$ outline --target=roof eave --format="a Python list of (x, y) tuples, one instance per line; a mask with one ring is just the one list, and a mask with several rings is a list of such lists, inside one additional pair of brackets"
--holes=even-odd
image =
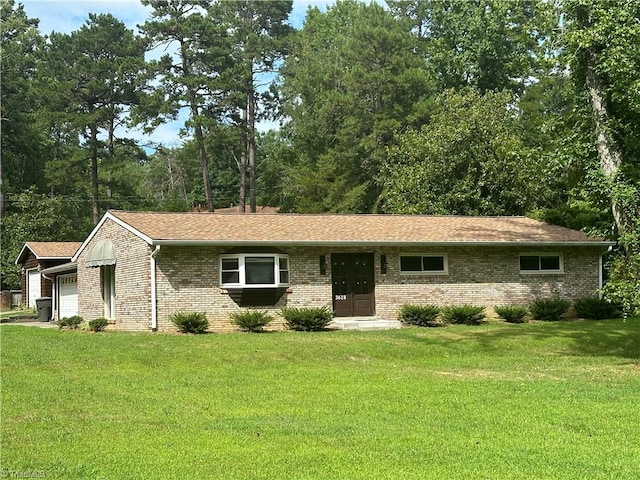
[(37, 254), (38, 253), (33, 250), (34, 249), (27, 244), (30, 242), (26, 242), (20, 252), (14, 263), (18, 265), (22, 259), (24, 253), (27, 248), (34, 256), (38, 260), (71, 260), (74, 255), (48, 256), (41, 256)]
[(493, 241), (444, 241), (437, 242), (425, 241), (320, 241), (276, 240), (272, 241), (264, 240), (191, 240), (169, 239), (151, 239), (151, 245), (170, 246), (295, 246), (307, 246), (311, 247), (324, 246), (338, 247), (343, 246), (385, 246), (389, 247), (416, 246), (442, 247), (449, 246), (492, 246), (549, 247), (585, 246), (596, 247), (612, 247), (618, 243), (610, 241), (569, 241), (565, 242), (557, 241), (526, 241), (522, 242), (512, 241), (507, 242)]
[(20, 252), (14, 263), (17, 265), (20, 264), (23, 254), (27, 248), (28, 249), (31, 251), (32, 250), (28, 247), (28, 243), (25, 243)]
[(37, 256), (35, 257), (39, 260), (70, 260), (72, 257), (72, 255), (66, 255), (64, 256), (43, 256), (41, 257)]
[(152, 244), (151, 238), (147, 236), (137, 229), (119, 218), (110, 211), (107, 211), (85, 240), (80, 246), (71, 258), (71, 262), (77, 262), (78, 258), (106, 221), (111, 220), (123, 228), (140, 238), (148, 244)]
[(71, 262), (48, 268), (41, 270), (41, 273), (45, 275), (61, 273), (62, 272), (71, 272), (77, 269), (77, 263)]

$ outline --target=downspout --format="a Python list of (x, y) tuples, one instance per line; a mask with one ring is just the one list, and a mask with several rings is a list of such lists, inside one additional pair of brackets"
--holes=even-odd
[(601, 300), (604, 297), (602, 292), (604, 280), (603, 278), (604, 260), (604, 256), (609, 254), (613, 251), (613, 247), (609, 246), (606, 252), (599, 256), (598, 271), (598, 296)]
[(603, 258), (604, 254), (599, 256), (598, 269), (598, 298), (602, 299), (603, 277)]
[(156, 332), (158, 330), (157, 319), (157, 295), (156, 272), (156, 256), (160, 250), (160, 245), (156, 245), (154, 250), (151, 254), (150, 270), (151, 286), (151, 325), (152, 331)]

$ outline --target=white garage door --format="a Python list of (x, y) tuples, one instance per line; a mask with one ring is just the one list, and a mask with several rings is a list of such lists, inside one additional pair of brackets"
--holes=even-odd
[(78, 304), (77, 281), (77, 274), (71, 274), (58, 277), (59, 299), (59, 318), (71, 317), (78, 314)]
[(28, 291), (28, 307), (36, 307), (36, 299), (41, 297), (41, 277), (40, 273), (37, 269), (28, 270), (28, 283), (27, 287)]

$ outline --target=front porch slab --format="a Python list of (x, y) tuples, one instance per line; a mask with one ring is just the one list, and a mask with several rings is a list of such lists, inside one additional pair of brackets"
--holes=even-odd
[(341, 330), (360, 330), (364, 331), (369, 330), (377, 330), (398, 329), (402, 327), (401, 322), (396, 320), (388, 320), (375, 317), (336, 317), (329, 325), (330, 328)]

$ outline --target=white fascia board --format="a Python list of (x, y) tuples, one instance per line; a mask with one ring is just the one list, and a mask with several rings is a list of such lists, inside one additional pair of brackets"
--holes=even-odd
[(152, 240), (150, 245), (185, 246), (285, 246), (342, 247), (380, 246), (391, 247), (423, 246), (428, 247), (466, 246), (485, 247), (570, 247), (574, 246), (605, 247), (615, 246), (617, 242), (603, 241), (567, 242), (455, 242), (404, 242), (392, 241), (388, 242), (382, 241), (292, 241), (220, 240)]
[(41, 274), (42, 273), (46, 275), (51, 274), (55, 274), (63, 272), (71, 272), (77, 269), (77, 264), (69, 262), (64, 264), (48, 268), (41, 270)]
[(62, 260), (67, 259), (69, 260), (73, 257), (69, 256), (43, 256), (41, 257), (36, 255), (36, 258), (39, 260)]
[(24, 252), (28, 247), (27, 243), (25, 243), (20, 252), (14, 263), (17, 265), (19, 264), (19, 260), (20, 260)]
[(109, 212), (106, 212), (98, 224), (94, 228), (79, 248), (71, 259), (71, 262), (75, 263), (82, 252), (107, 220), (111, 220), (117, 224), (140, 238), (150, 245), (152, 244), (152, 240), (147, 236), (130, 225), (119, 219)]

